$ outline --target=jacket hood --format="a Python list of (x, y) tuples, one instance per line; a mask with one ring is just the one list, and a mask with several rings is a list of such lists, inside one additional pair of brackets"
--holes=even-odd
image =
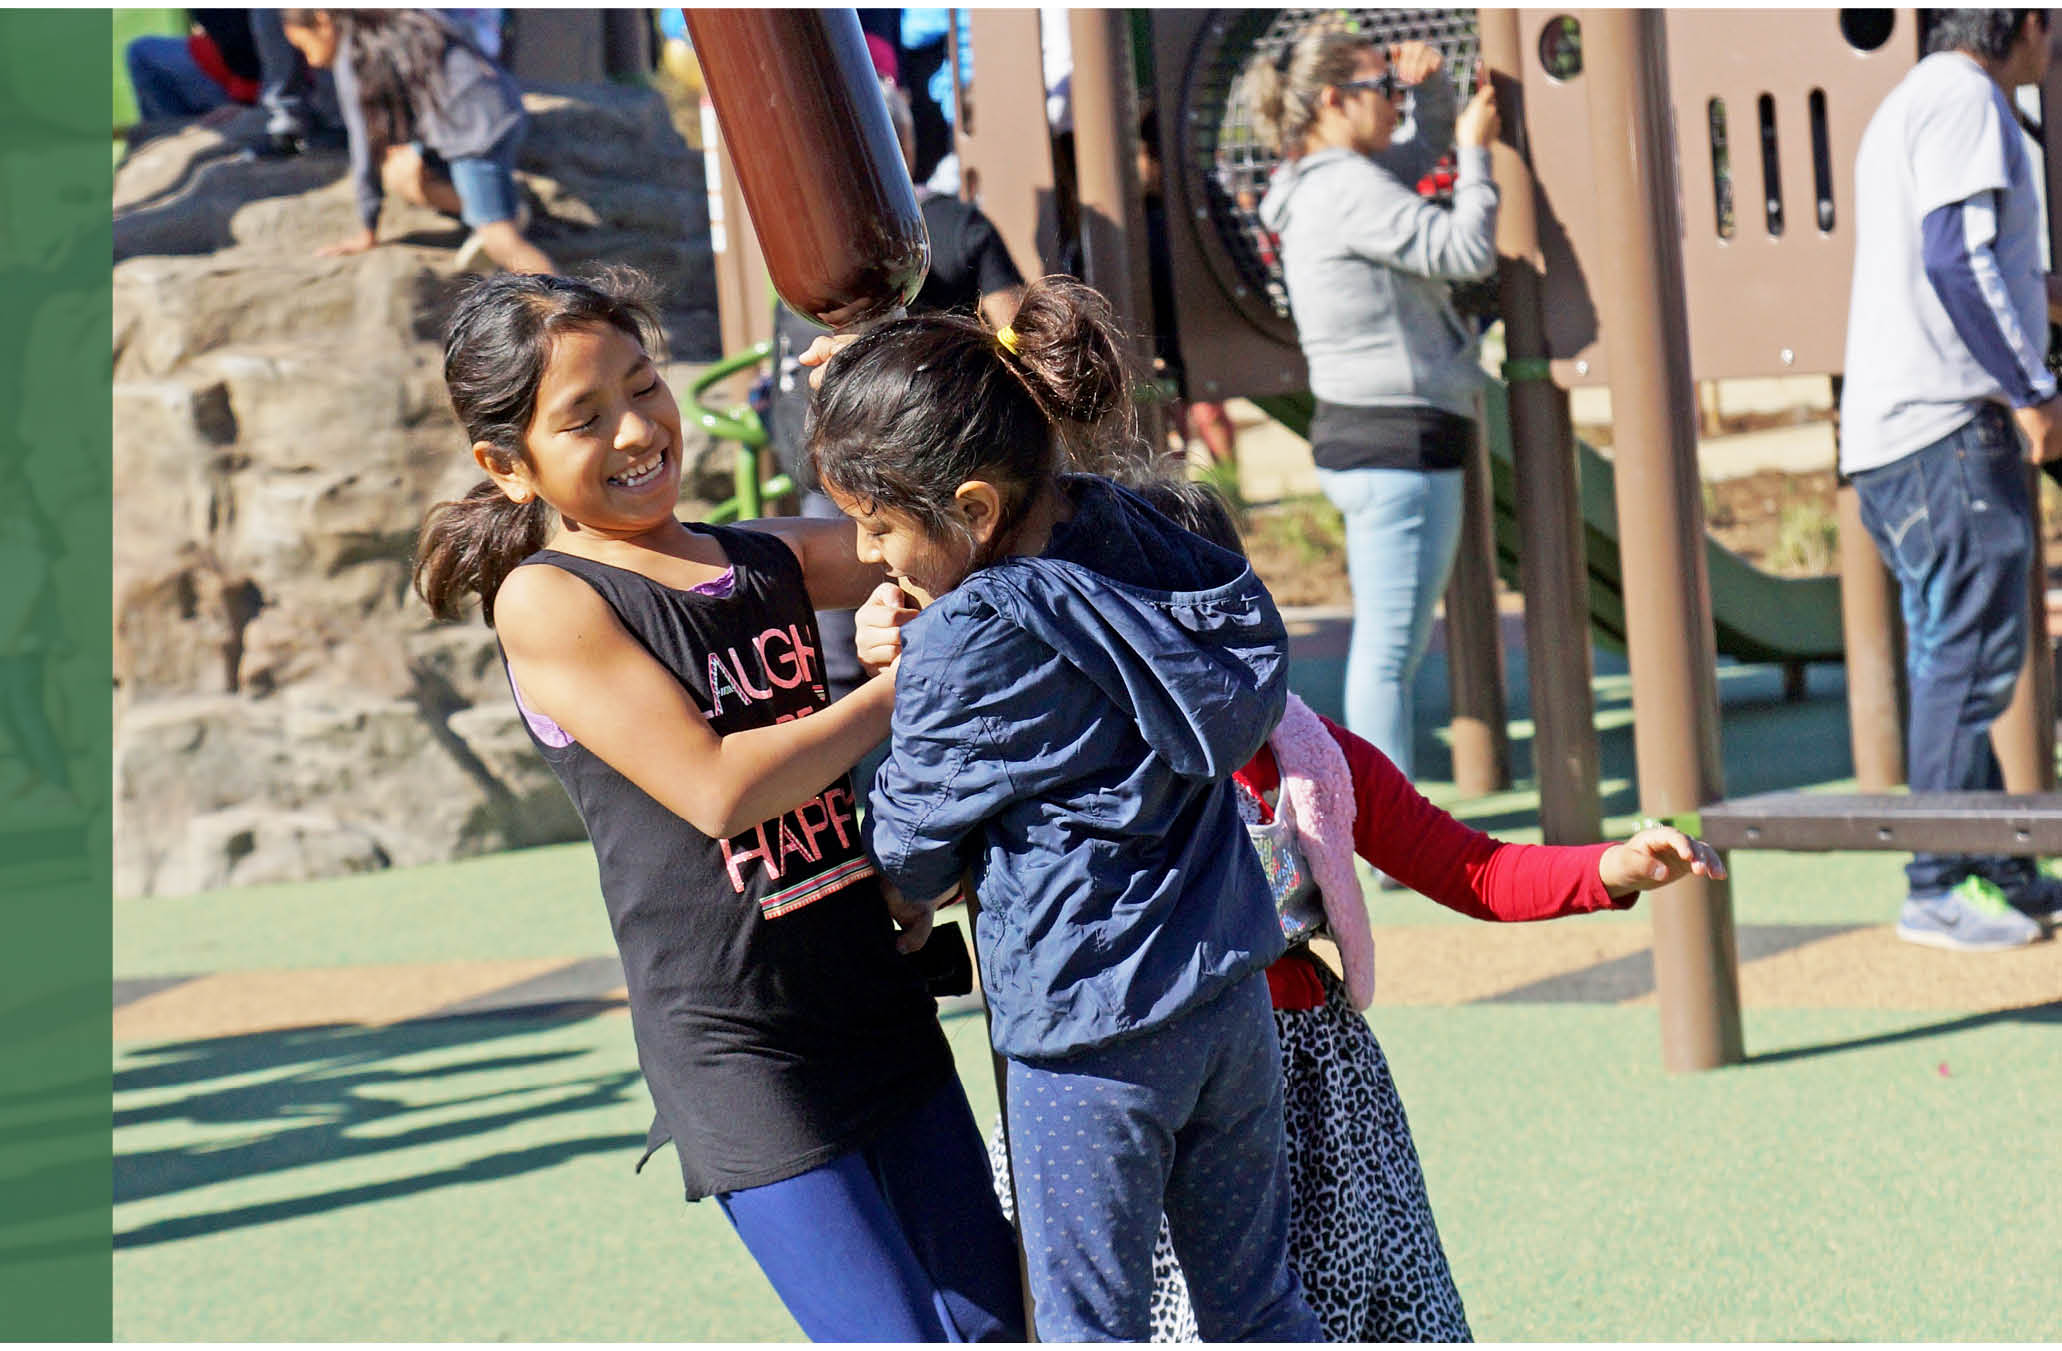
[(1133, 717), (1152, 750), (1184, 777), (1208, 779), (1227, 777), (1251, 759), (1281, 718), (1287, 695), (1286, 630), (1271, 597), (1245, 559), (1179, 528), (1132, 493), (1105, 479), (1080, 474), (1061, 480), (1074, 505), (1073, 517), (1056, 528), (1042, 555), (1007, 559), (976, 574), (964, 584), (1088, 676), (1119, 709)]
[(1284, 161), (1275, 173), (1258, 209), (1259, 219), (1266, 228), (1276, 234), (1282, 233), (1289, 223), (1292, 199), (1300, 186), (1313, 172), (1329, 164), (1362, 157), (1349, 149), (1334, 147), (1307, 154), (1297, 159)]

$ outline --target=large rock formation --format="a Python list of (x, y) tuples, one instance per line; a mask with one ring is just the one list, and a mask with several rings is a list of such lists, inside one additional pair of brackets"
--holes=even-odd
[[(215, 886), (298, 879), (579, 837), (579, 820), (522, 735), (485, 625), (433, 625), (409, 588), (414, 535), (429, 505), (457, 495), (478, 478), (441, 387), (438, 333), (461, 279), (451, 269), (462, 226), (390, 200), (378, 250), (355, 258), (317, 259), (313, 250), (353, 228), (352, 196), (339, 153), (257, 162), (234, 154), (236, 127), (192, 128), (139, 145), (117, 172), (115, 208), (114, 335), (116, 888), (119, 894), (176, 894)], [(676, 390), (693, 363), (718, 355), (702, 164), (677, 134), (658, 95), (643, 89), (603, 86), (529, 94), (533, 123), (519, 175), (538, 212), (531, 234), (568, 271), (593, 262), (632, 263), (662, 283)], [(728, 462), (710, 462), (711, 497), (723, 495)]]

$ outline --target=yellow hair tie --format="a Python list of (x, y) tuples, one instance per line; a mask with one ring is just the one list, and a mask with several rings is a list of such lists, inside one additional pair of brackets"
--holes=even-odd
[(1013, 356), (1020, 354), (1019, 337), (1012, 325), (1005, 324), (996, 331), (996, 336), (1001, 346)]

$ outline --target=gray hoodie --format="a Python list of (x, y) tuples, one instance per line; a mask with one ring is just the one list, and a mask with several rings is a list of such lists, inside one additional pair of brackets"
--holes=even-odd
[(1453, 312), (1446, 283), (1487, 277), (1495, 266), (1494, 232), (1498, 197), (1485, 147), (1462, 147), (1458, 153), (1459, 174), (1450, 211), (1424, 200), (1413, 187), (1452, 137), (1454, 87), (1441, 72), (1417, 88), (1415, 128), (1378, 156), (1367, 157), (1346, 149), (1324, 149), (1282, 165), (1261, 204), (1260, 219), (1279, 237), (1289, 299), (1315, 396), (1329, 403), (1363, 406), (1432, 407), (1470, 418), (1482, 382), (1477, 335)]

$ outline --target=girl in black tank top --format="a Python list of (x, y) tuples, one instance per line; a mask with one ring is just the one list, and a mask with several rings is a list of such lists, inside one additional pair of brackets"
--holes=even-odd
[[(806, 1331), (821, 1340), (1021, 1338), (1014, 1244), (986, 1181), (982, 1149), (930, 996), (903, 951), (922, 941), (922, 922), (899, 933), (859, 834), (849, 768), (888, 732), (893, 670), (832, 704), (813, 609), (855, 606), (883, 582), (879, 568), (860, 565), (850, 521), (785, 520), (724, 529), (675, 520), (681, 460), (680, 411), (646, 352), (651, 313), (620, 281), (501, 275), (477, 285), (458, 305), (446, 343), (446, 382), (488, 481), (430, 514), (418, 553), (416, 585), (439, 617), (457, 618), (469, 593), (496, 627), (514, 698), (536, 746), (577, 805), (595, 848), (605, 902), (624, 967), (637, 1053), (657, 1110), (646, 1154), (672, 1140), (689, 1200), (716, 1195)], [(893, 1183), (915, 1166), (910, 1151), (945, 1168), (921, 1195)]]

